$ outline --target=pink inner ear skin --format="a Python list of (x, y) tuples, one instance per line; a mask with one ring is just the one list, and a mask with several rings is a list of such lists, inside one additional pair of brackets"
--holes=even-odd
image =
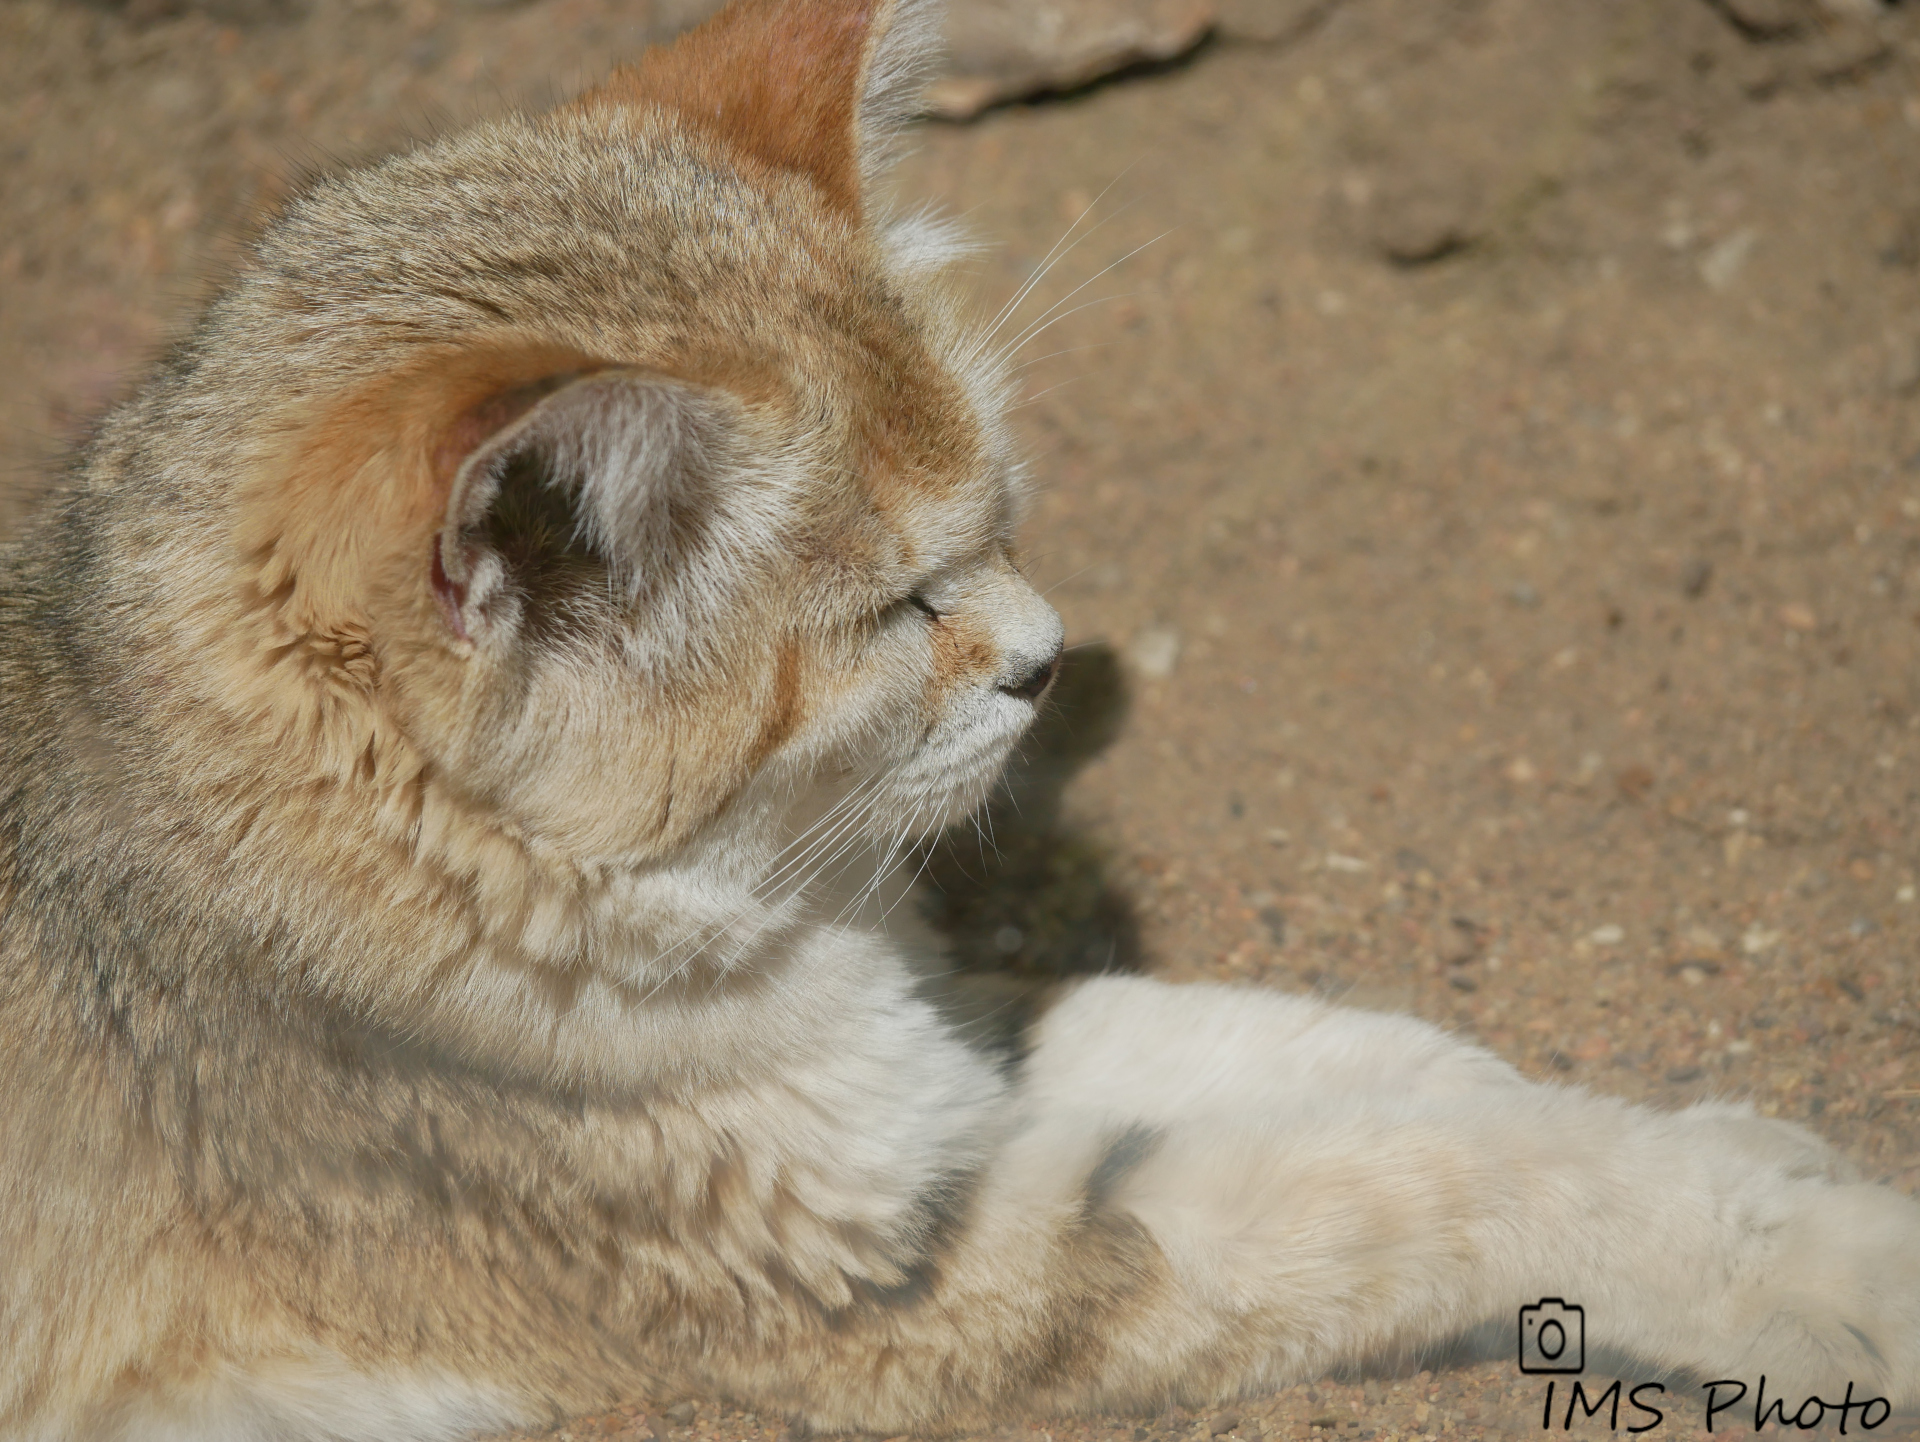
[(452, 580), (445, 569), (442, 550), (443, 540), (437, 536), (434, 543), (431, 565), (432, 586), (448, 625), (459, 640), (471, 643), (471, 638), (464, 624), (463, 609), (465, 598), (465, 588)]

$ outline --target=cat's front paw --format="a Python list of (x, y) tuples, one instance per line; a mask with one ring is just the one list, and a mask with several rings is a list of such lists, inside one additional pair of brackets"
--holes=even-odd
[(1920, 1204), (1880, 1185), (1804, 1183), (1798, 1186), (1797, 1204), (1769, 1240), (1767, 1273), (1735, 1296), (1736, 1330), (1748, 1338), (1741, 1364), (1752, 1376), (1767, 1375), (1772, 1393), (1838, 1399), (1853, 1382), (1856, 1395), (1884, 1396), (1898, 1411), (1920, 1411)]

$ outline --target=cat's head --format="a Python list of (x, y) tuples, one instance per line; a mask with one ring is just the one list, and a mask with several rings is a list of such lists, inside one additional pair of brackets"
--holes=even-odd
[(650, 867), (740, 828), (772, 830), (785, 809), (845, 801), (844, 820), (876, 836), (928, 831), (981, 799), (1045, 690), (1060, 648), (1060, 623), (1013, 562), (1019, 472), (1002, 423), (1006, 382), (940, 287), (937, 231), (888, 219), (868, 190), (892, 129), (911, 107), (930, 18), (914, 0), (745, 0), (551, 116), (495, 123), (319, 187), (290, 207), (203, 331), (196, 366), (252, 408), (227, 439), (247, 479), (232, 510), (244, 615), (220, 640), (235, 655), (220, 699), (277, 726), (288, 764), (332, 785), (386, 794), (422, 849), (456, 820), (582, 868)]

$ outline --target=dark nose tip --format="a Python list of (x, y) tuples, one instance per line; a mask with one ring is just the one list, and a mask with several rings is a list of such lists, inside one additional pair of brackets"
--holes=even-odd
[(999, 690), (1018, 699), (1036, 701), (1045, 693), (1055, 679), (1062, 650), (1057, 647), (1054, 653), (1017, 680), (1001, 684)]

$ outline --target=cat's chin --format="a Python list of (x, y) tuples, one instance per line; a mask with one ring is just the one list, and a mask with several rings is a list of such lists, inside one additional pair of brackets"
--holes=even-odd
[(886, 846), (903, 838), (903, 848), (963, 820), (979, 809), (1000, 783), (1009, 759), (1030, 725), (1035, 709), (1028, 703), (996, 698), (986, 723), (935, 731), (909, 760), (887, 776), (880, 801), (874, 806), (867, 834), (876, 842)]

